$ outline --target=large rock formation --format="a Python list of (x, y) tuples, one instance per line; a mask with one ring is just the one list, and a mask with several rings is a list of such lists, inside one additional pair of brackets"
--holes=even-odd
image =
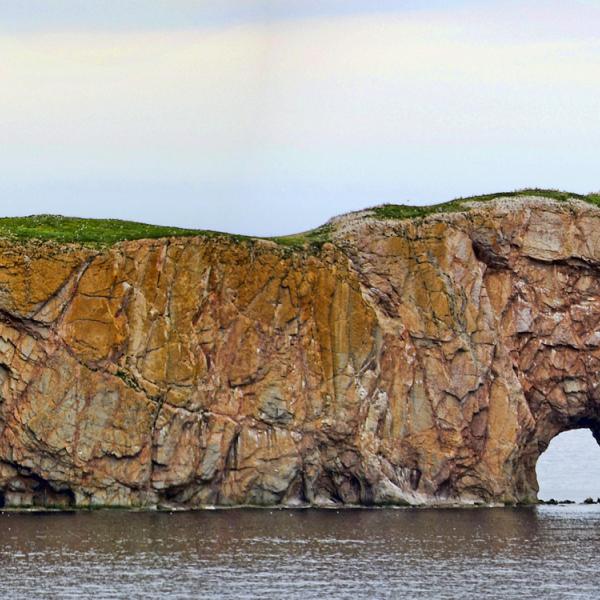
[(470, 210), (415, 220), (378, 220), (368, 210), (331, 221), (331, 241), (318, 248), (286, 249), (272, 242), (200, 237), (124, 242), (103, 250), (49, 243), (0, 241), (0, 498), (6, 505), (147, 506), (401, 504), (528, 502), (536, 499), (535, 462), (553, 436), (564, 430), (585, 426), (600, 435), (600, 210), (582, 202), (524, 198), (474, 204)]

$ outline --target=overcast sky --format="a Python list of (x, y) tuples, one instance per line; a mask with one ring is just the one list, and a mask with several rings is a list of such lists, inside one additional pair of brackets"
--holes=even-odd
[(465, 195), (530, 186), (555, 187), (583, 193), (600, 189), (600, 3), (593, 0), (448, 1), (268, 0), (0, 0), (0, 212), (6, 215), (49, 213), (121, 218), (261, 235), (296, 232), (318, 225), (334, 214), (385, 202), (430, 203)]

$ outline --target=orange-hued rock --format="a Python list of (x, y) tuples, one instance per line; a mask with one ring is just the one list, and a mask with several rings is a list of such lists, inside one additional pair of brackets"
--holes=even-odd
[(554, 435), (568, 428), (589, 427), (600, 438), (600, 210), (583, 203), (527, 198), (477, 203), (468, 211), (403, 221), (378, 220), (369, 211), (340, 217), (331, 221), (331, 241), (320, 248), (287, 249), (268, 241), (236, 241), (225, 236), (132, 241), (101, 250), (65, 244), (0, 241), (0, 499), (11, 506), (141, 506), (419, 504), (526, 502), (536, 499), (535, 462)]

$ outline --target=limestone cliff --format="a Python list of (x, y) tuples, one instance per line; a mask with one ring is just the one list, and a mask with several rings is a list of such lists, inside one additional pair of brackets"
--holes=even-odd
[(370, 210), (334, 219), (329, 226), (330, 241), (319, 248), (287, 249), (268, 241), (203, 236), (122, 242), (104, 249), (47, 242), (0, 240), (0, 499), (7, 505), (144, 506), (410, 504), (533, 501), (536, 497), (535, 462), (552, 437), (563, 430), (587, 426), (600, 435), (600, 210), (586, 203), (526, 197), (474, 203), (468, 210), (413, 220), (380, 220)]

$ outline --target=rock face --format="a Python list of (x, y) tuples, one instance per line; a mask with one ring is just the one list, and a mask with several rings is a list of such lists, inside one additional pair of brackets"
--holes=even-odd
[(536, 500), (535, 462), (552, 438), (563, 430), (587, 426), (600, 438), (600, 210), (583, 203), (526, 198), (482, 203), (465, 212), (433, 216), (417, 221), (380, 221), (366, 211), (331, 221), (331, 242), (318, 249), (289, 250), (266, 241), (238, 242), (225, 238), (177, 238), (120, 243), (105, 250), (47, 243), (0, 241), (0, 501), (10, 506), (181, 506), (494, 503)]

